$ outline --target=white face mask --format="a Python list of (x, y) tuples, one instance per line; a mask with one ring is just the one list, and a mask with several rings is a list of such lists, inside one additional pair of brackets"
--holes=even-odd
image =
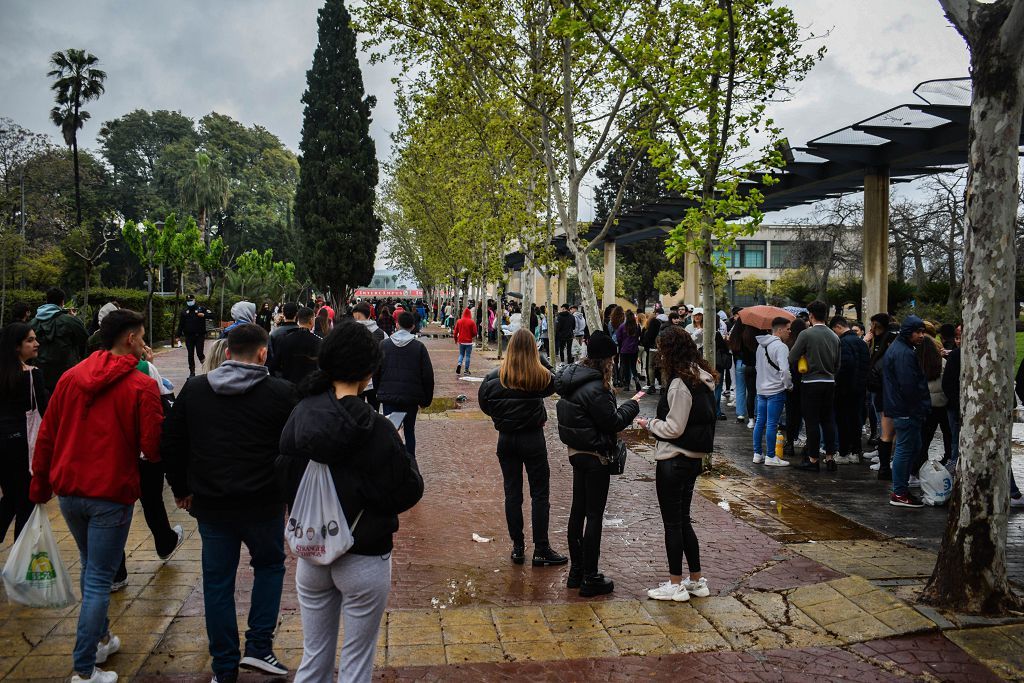
[(186, 302), (187, 306), (192, 307), (195, 305), (195, 301), (193, 300), (189, 300)]

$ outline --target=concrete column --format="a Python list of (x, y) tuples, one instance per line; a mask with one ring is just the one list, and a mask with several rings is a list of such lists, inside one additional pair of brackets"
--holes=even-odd
[(864, 188), (863, 265), (863, 313), (866, 319), (879, 312), (886, 312), (888, 307), (888, 277), (889, 197), (890, 187), (889, 168), (883, 167), (870, 170), (865, 176)]
[(568, 303), (568, 276), (567, 272), (562, 272), (558, 277), (556, 303), (560, 306), (561, 304)]
[(696, 306), (700, 305), (700, 272), (697, 254), (692, 252), (688, 252), (685, 257), (684, 266), (683, 302), (691, 306)]
[(604, 287), (602, 303), (602, 308), (614, 303), (616, 299), (615, 293), (616, 289), (616, 246), (614, 240), (607, 239), (604, 244)]

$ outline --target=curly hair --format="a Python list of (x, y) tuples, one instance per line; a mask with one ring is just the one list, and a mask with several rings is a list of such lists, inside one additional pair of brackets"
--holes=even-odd
[(580, 365), (594, 369), (602, 374), (604, 386), (605, 390), (611, 390), (613, 379), (613, 363), (614, 357), (599, 359), (595, 359), (590, 357), (586, 357), (579, 361)]
[(698, 368), (708, 372), (717, 383), (718, 373), (707, 362), (697, 347), (692, 337), (684, 328), (677, 326), (669, 326), (663, 328), (657, 339), (657, 346), (659, 351), (664, 385), (668, 386), (674, 378), (679, 378), (689, 385), (702, 381)]

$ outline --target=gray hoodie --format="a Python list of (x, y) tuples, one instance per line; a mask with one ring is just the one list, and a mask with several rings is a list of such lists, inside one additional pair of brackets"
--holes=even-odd
[(398, 347), (403, 347), (407, 345), (417, 337), (403, 328), (398, 328), (395, 333), (391, 335), (390, 340)]
[(783, 391), (792, 389), (793, 385), (789, 362), (789, 348), (778, 336), (770, 335), (760, 335), (755, 338), (758, 344), (756, 351), (756, 386), (757, 394), (763, 396), (770, 396), (775, 395)]
[(253, 364), (232, 360), (227, 360), (217, 368), (207, 374), (208, 381), (212, 390), (217, 394), (224, 395), (238, 395), (246, 393), (270, 375), (267, 366)]

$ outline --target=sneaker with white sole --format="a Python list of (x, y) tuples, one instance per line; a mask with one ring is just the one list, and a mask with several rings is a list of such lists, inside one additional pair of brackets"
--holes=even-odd
[(877, 462), (871, 465), (869, 469), (873, 471), (878, 471), (880, 468), (880, 464), (881, 463)]
[(686, 590), (690, 596), (702, 598), (709, 596), (710, 592), (708, 587), (706, 578), (702, 577), (701, 579), (694, 581), (689, 578), (683, 580), (682, 585)]
[(181, 525), (176, 525), (173, 529), (177, 536), (177, 541), (173, 549), (169, 552), (163, 555), (158, 555), (160, 560), (167, 560), (181, 545), (184, 539), (183, 529)]
[(71, 679), (71, 683), (116, 683), (118, 676), (116, 672), (110, 671), (103, 671), (95, 666), (90, 676), (86, 677), (76, 672)]
[(97, 644), (97, 650), (95, 664), (101, 664), (105, 663), (108, 657), (116, 653), (120, 649), (121, 642), (117, 636), (109, 633), (109, 637), (107, 643), (101, 642)]
[(873, 464), (881, 462), (880, 461), (880, 456), (876, 455), (875, 455), (868, 460), (867, 461)]
[(654, 588), (647, 591), (648, 597), (655, 600), (684, 602), (689, 600), (689, 594), (681, 583), (677, 584), (669, 582), (665, 582)]
[(128, 578), (126, 577), (123, 579), (118, 581), (118, 580), (113, 581), (111, 587), (110, 592), (113, 593), (118, 592), (126, 588), (128, 584)]
[(904, 495), (893, 494), (891, 494), (889, 504), (892, 506), (914, 508), (921, 508), (925, 506), (919, 499), (912, 497), (908, 494)]
[(764, 459), (764, 464), (767, 466), (785, 467), (790, 465), (790, 462), (784, 459), (780, 458), (776, 456), (769, 456)]
[(869, 459), (875, 461), (879, 458), (879, 454), (878, 450), (876, 450), (871, 452), (863, 454), (864, 459)]
[(765, 462), (765, 456), (762, 454), (754, 453), (752, 461), (755, 464), (761, 464)]
[(755, 420), (751, 419), (747, 422), (747, 428), (749, 429), (753, 429), (755, 425)]
[(837, 464), (859, 464), (859, 457), (855, 455), (837, 455), (834, 459)]
[(278, 659), (271, 651), (262, 657), (258, 657), (247, 655), (241, 659), (239, 666), (248, 669), (261, 671), (270, 674), (280, 676), (284, 676), (288, 675), (289, 671)]

